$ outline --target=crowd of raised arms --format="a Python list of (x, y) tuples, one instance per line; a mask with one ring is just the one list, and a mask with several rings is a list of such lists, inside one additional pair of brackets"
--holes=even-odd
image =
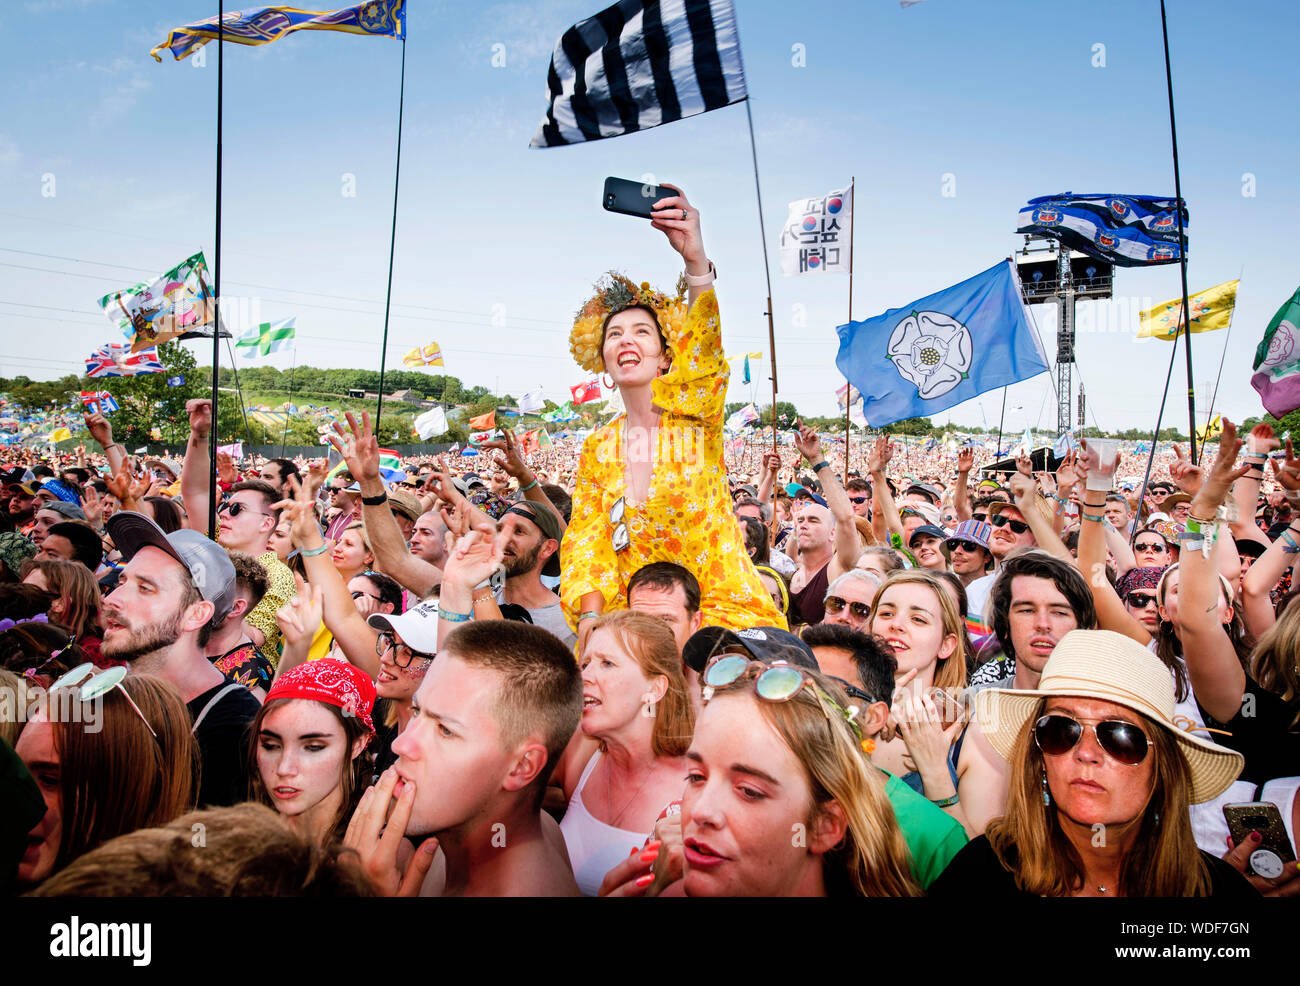
[(368, 415), (333, 426), (341, 461), (210, 457), (211, 402), (191, 401), (184, 455), (135, 461), (116, 440), (105, 416), (87, 415), (90, 441), (74, 455), (5, 449), (0, 549), (0, 888), (40, 896), (262, 895), (915, 896), (1297, 896), (1295, 846), (1300, 818), (1300, 622), (1290, 570), (1300, 548), (1300, 459), (1264, 425), (1241, 437), (1231, 422), (1199, 465), (1175, 451), (1142, 485), (1143, 462), (1087, 442), (1046, 471), (990, 472), (983, 449), (901, 449), (886, 435), (849, 444), (793, 421), (781, 444), (728, 445), (723, 426), (728, 370), (698, 209), (679, 193), (656, 202), (652, 224), (680, 256), (685, 274), (676, 297), (610, 274), (580, 311), (569, 342), (577, 362), (616, 388), (622, 412), (584, 438), (526, 454), (508, 431), (473, 458), (417, 456), (385, 469)]

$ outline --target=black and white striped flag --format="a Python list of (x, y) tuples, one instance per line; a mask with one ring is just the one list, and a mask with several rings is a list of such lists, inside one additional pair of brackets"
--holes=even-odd
[(739, 102), (747, 97), (735, 14), (731, 0), (623, 0), (566, 30), (555, 47), (548, 74), (550, 109), (530, 146), (548, 147), (606, 138), (649, 128)]

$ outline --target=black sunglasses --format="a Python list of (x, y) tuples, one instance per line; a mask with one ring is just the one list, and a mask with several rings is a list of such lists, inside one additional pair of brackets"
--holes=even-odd
[(1030, 530), (1029, 524), (1019, 521), (1013, 520), (1000, 513), (991, 517), (988, 522), (993, 526), (998, 528), (1009, 525), (1012, 531), (1016, 534), (1022, 534)]
[(222, 503), (218, 508), (218, 513), (228, 512), (231, 517), (238, 517), (241, 513), (246, 511), (264, 516), (271, 516), (261, 511), (255, 511), (248, 505), (238, 501), (228, 501)]
[(857, 504), (867, 503), (870, 500), (870, 496), (850, 496), (849, 498), (852, 503)]
[(1135, 543), (1134, 546), (1135, 551), (1148, 551), (1163, 552), (1167, 550), (1164, 540), (1156, 542)]
[(984, 546), (963, 539), (951, 538), (944, 543), (949, 553), (961, 550), (972, 553)]
[(972, 514), (972, 519), (977, 521), (984, 522), (987, 520), (987, 512), (977, 512)]
[(837, 684), (846, 694), (850, 698), (869, 703), (875, 701), (866, 692), (841, 678), (835, 676), (827, 675), (829, 679)]
[[(1090, 725), (1102, 750), (1117, 762), (1132, 766), (1139, 764), (1147, 757), (1149, 742), (1144, 732), (1135, 724), (1118, 720), (1106, 720)], [(1084, 724), (1073, 718), (1062, 714), (1051, 714), (1041, 717), (1036, 723), (1034, 729), (1035, 742), (1044, 754), (1056, 756), (1068, 753), (1076, 747), (1083, 735)]]
[(1138, 609), (1144, 609), (1157, 599), (1155, 594), (1148, 593), (1137, 591), (1132, 591), (1125, 595), (1126, 602), (1131, 606)]
[(824, 601), (824, 606), (827, 611), (833, 614), (837, 614), (843, 611), (846, 606), (854, 617), (860, 620), (866, 620), (870, 614), (870, 605), (859, 601), (849, 602), (838, 596), (827, 596)]

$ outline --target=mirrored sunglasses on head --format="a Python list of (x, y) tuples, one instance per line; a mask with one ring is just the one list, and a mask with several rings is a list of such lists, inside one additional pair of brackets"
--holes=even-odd
[(127, 668), (120, 666), (111, 668), (97, 673), (94, 664), (87, 662), (73, 668), (55, 682), (48, 691), (52, 693), (59, 688), (77, 689), (77, 695), (83, 703), (100, 697), (117, 688), (153, 737), (157, 740), (157, 734), (141, 710), (121, 684), (122, 680), (127, 674)]
[(707, 704), (717, 690), (729, 687), (744, 679), (752, 668), (760, 669), (753, 679), (755, 693), (764, 701), (776, 703), (789, 701), (806, 687), (812, 692), (828, 719), (832, 718), (830, 708), (849, 725), (860, 741), (862, 736), (856, 717), (860, 709), (856, 706), (842, 707), (818, 685), (812, 676), (802, 668), (782, 663), (769, 665), (742, 654), (724, 652), (713, 658), (706, 667), (701, 678), (703, 688), (702, 699)]

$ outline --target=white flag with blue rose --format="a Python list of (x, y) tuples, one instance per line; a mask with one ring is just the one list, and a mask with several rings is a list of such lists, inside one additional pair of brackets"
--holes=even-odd
[(840, 344), (836, 364), (841, 373), (861, 392), (864, 416), (873, 428), (909, 418), (933, 415), (984, 393), (1036, 376), (1049, 366), (1032, 330), (1013, 266), (1009, 260), (959, 284), (873, 318), (837, 326)]

